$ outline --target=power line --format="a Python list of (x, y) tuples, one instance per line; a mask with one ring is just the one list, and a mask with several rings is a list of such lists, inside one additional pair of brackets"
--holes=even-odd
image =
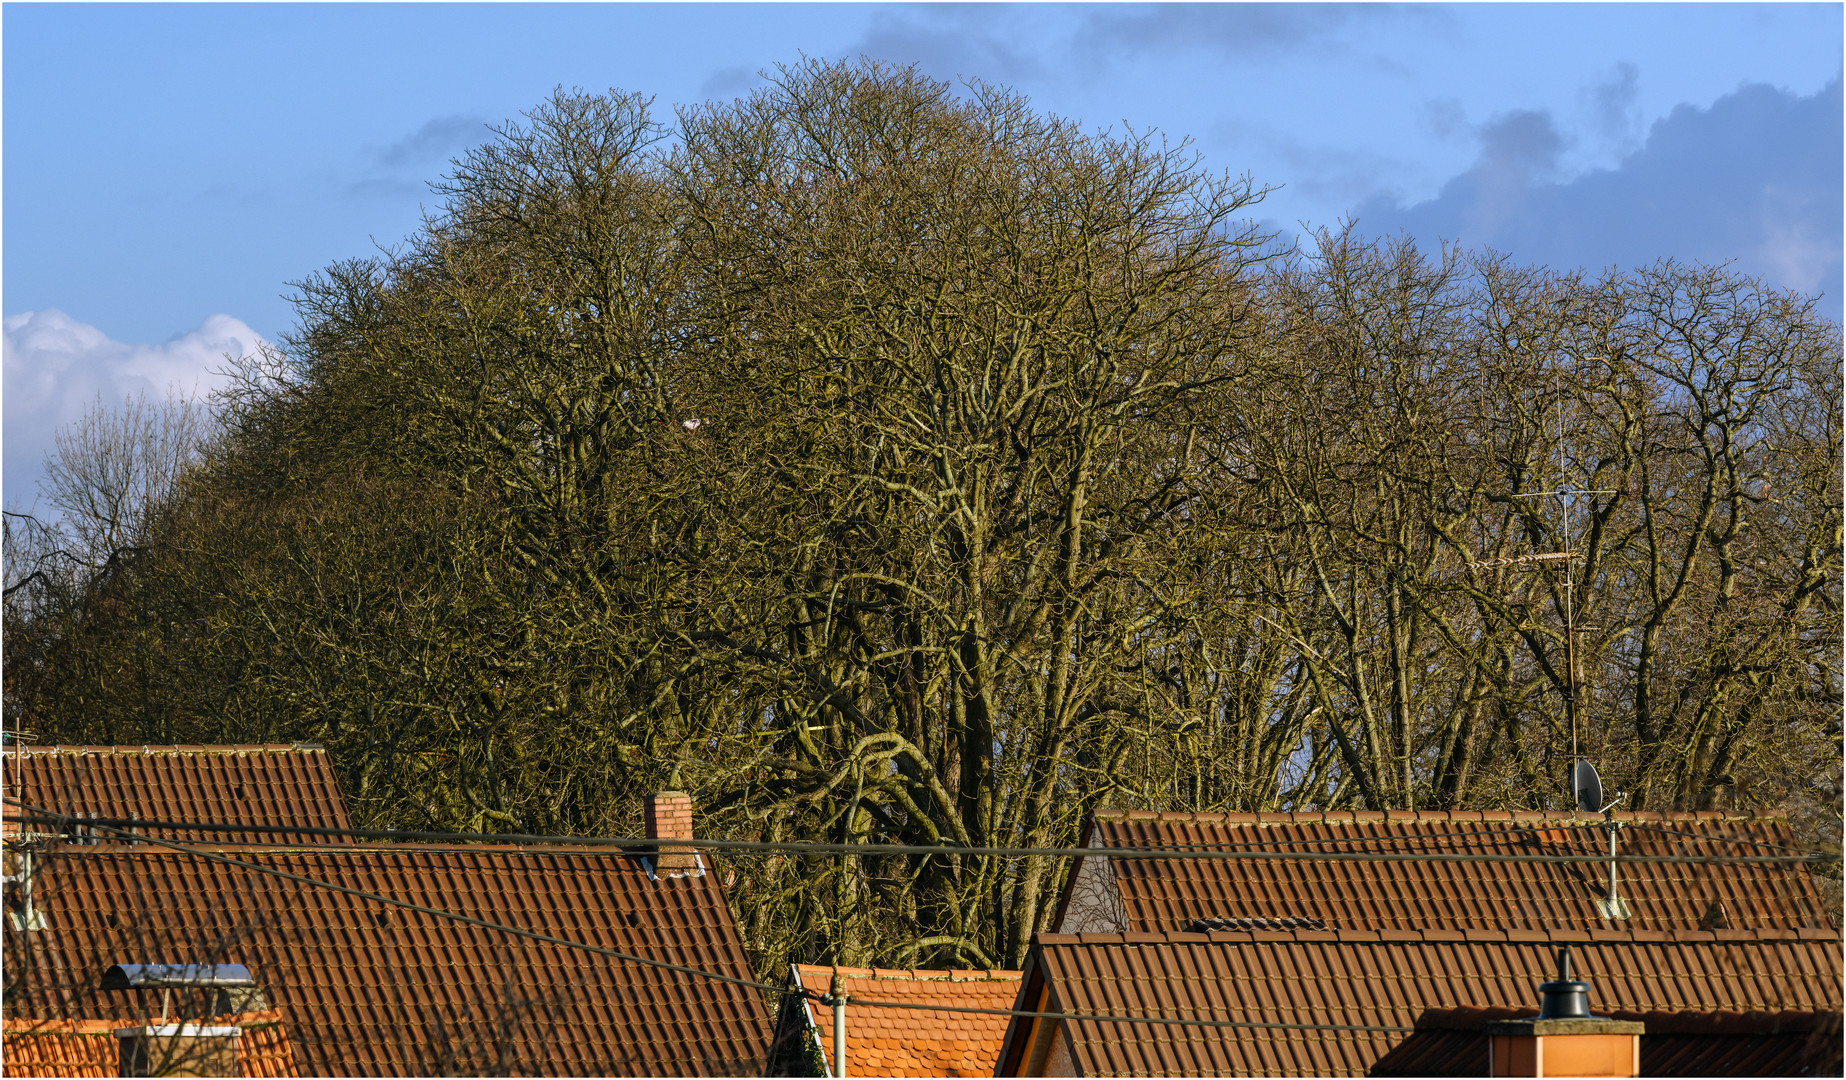
[[(591, 837), (515, 833), (480, 833), (160, 821), (120, 818), (74, 818), (45, 811), (10, 798), (4, 800), (34, 811), (15, 820), (57, 826), (106, 827), (135, 839), (147, 839), (126, 829), (165, 829), (177, 831), (333, 836), (425, 843), (486, 843), (517, 846), (608, 847), (649, 851), (665, 843), (689, 844), (710, 851), (879, 855), (913, 855), (1099, 857), (1141, 860), (1169, 858), (1349, 862), (1480, 862), (1554, 864), (1605, 864), (1612, 860), (1607, 854), (1559, 855), (1477, 852), (1341, 852), (1226, 849), (1200, 846), (1058, 847), (963, 846), (950, 844), (902, 844), (753, 841), (711, 839)], [(1788, 865), (1841, 860), (1838, 854), (1816, 853), (1779, 856), (1669, 855), (1617, 854), (1615, 861), (1633, 864)], [(1538, 825), (1534, 827), (1562, 829), (1599, 829), (1601, 824)], [(1405, 842), (1434, 838), (1406, 837)]]
[[(197, 849), (179, 843), (147, 837), (136, 837), (140, 842), (152, 844), (192, 856), (303, 884), (511, 935), (661, 969), (778, 994), (796, 993), (818, 1001), (826, 996), (817, 991), (758, 982), (573, 941), (357, 889)], [(941, 1011), (966, 1012), (1102, 1022), (1200, 1027), (1393, 1032), (1409, 1032), (1414, 1028), (1352, 1025), (1310, 1025), (1245, 1021), (1225, 1021), (1156, 1017), (1133, 1017), (1075, 1013), (1058, 1013), (863, 1001), (862, 1005), (908, 1008), (933, 1008)], [(126, 831), (91, 820), (85, 823), (126, 835)]]
[[(1649, 823), (1632, 823), (1624, 827), (1629, 827), (1707, 842), (1737, 844), (1807, 855), (1821, 855), (1839, 858), (1838, 853), (1812, 853), (1784, 845), (1744, 838), (1713, 835), (1709, 836), (1672, 829)], [(1590, 826), (1598, 829), (1602, 826)]]
[[(141, 842), (167, 848), (183, 854), (367, 900), (518, 937), (701, 978), (778, 994), (796, 993), (813, 1000), (827, 1000), (827, 995), (815, 990), (772, 985), (574, 941), (398, 899), (268, 867), (159, 838), (135, 835), (98, 819), (85, 819), (85, 824)], [(1062, 1020), (1228, 1029), (1294, 1030), (1402, 1033), (1416, 1030), (1410, 1027), (1375, 1025), (1303, 1024), (1276, 1022), (1215, 1020), (1163, 1017), (1135, 1017), (1098, 1014), (1008, 1010), (848, 998), (862, 1006), (919, 1009), (959, 1013), (1014, 1016)], [(1700, 946), (1723, 943), (1686, 941), (1670, 944)], [(1618, 944), (1611, 942), (1572, 942), (1576, 945)], [(72, 851), (87, 855), (80, 846)], [(28, 805), (10, 798), (16, 805)], [(1549, 946), (1549, 942), (1529, 944)]]
[[(198, 858), (352, 896), (363, 899), (516, 936), (652, 967), (750, 988), (780, 993), (785, 991), (781, 987), (633, 954), (556, 937), (361, 890), (202, 850), (183, 844), (146, 836), (131, 836), (136, 842), (163, 847)], [(87, 824), (126, 836), (132, 835), (125, 830), (88, 820)], [(82, 848), (74, 848), (74, 853), (87, 854)]]
[[(942, 1005), (927, 1003), (882, 1001), (847, 995), (847, 1004), (869, 1007), (884, 1007), (974, 1014), (1067, 1020), (1081, 1020), (1102, 1023), (1130, 1023), (1227, 1028), (1398, 1033), (1415, 1031), (1413, 1027), (1378, 1025), (1309, 1024), (1259, 1021), (1228, 1021), (1181, 1018), (1129, 1017), (1095, 1014), (1030, 1011)], [(803, 989), (803, 993), (812, 998), (820, 992)]]

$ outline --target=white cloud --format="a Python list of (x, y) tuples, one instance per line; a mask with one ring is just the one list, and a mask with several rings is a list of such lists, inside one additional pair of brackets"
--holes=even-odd
[(224, 314), (209, 316), (195, 329), (158, 344), (132, 344), (112, 340), (98, 328), (76, 320), (56, 309), (6, 316), (3, 335), (4, 401), (4, 500), (8, 508), (33, 506), (44, 459), (57, 430), (77, 419), (98, 399), (111, 406), (144, 392), (154, 399), (172, 395), (203, 398), (223, 383), (227, 356), (250, 355), (267, 343), (243, 321)]

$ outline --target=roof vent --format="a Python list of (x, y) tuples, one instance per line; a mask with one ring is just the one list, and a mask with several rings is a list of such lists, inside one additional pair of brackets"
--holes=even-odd
[(119, 964), (111, 967), (101, 976), (100, 989), (115, 990), (212, 986), (217, 987), (251, 987), (256, 985), (246, 965), (236, 964)]
[(1266, 931), (1307, 930), (1322, 931), (1328, 929), (1324, 921), (1305, 917), (1255, 917), (1251, 918), (1205, 918), (1196, 920), (1187, 927), (1188, 933), (1206, 933), (1214, 931), (1241, 931), (1262, 930)]
[(1540, 1020), (1567, 1019), (1591, 1019), (1588, 1004), (1589, 985), (1572, 977), (1569, 946), (1559, 949), (1557, 980), (1539, 985), (1541, 1000), (1539, 1016)]
[(240, 964), (117, 964), (106, 970), (99, 983), (99, 989), (110, 991), (158, 989), (162, 991), (162, 1023), (166, 1023), (171, 991), (201, 988), (211, 991), (207, 1015), (266, 1010), (269, 1006), (265, 995), (251, 975), (247, 966)]

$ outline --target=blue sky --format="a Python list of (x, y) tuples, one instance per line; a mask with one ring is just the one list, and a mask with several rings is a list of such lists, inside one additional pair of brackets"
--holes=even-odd
[(219, 357), (280, 336), (292, 324), (286, 282), (411, 234), (447, 160), (560, 85), (645, 91), (662, 108), (746, 94), (776, 62), (864, 55), (1015, 87), (1042, 109), (1097, 127), (1135, 126), (1193, 140), (1209, 164), (1279, 186), (1258, 210), (1275, 227), (1326, 226), (1356, 215), (1362, 228), (1497, 247), (1520, 261), (1597, 268), (1674, 258), (1734, 262), (1780, 286), (1826, 294), (1822, 310), (1840, 318), (1842, 211), (1842, 8), (1837, 5), (620, 5), (8, 5), (0, 10), (0, 252), (5, 325), (4, 500), (27, 507), (51, 433), (98, 396), (211, 387)]

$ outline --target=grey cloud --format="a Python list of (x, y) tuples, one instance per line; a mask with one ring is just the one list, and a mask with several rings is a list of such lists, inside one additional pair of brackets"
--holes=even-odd
[(1643, 143), (1616, 166), (1559, 183), (1546, 174), (1562, 146), (1562, 138), (1544, 114), (1509, 114), (1482, 128), (1482, 153), (1475, 166), (1445, 184), (1436, 198), (1411, 207), (1377, 196), (1355, 209), (1361, 228), (1375, 234), (1408, 233), (1427, 245), (1443, 239), (1496, 248), (1521, 261), (1563, 269), (1645, 265), (1665, 257), (1711, 264), (1728, 262), (1779, 287), (1824, 294), (1822, 309), (1837, 320), (1841, 315), (1843, 149), (1841, 84), (1838, 78), (1813, 96), (1801, 97), (1764, 85), (1748, 85), (1702, 109), (1683, 104), (1650, 128)]
[(1622, 62), (1608, 78), (1593, 85), (1585, 91), (1600, 135), (1613, 148), (1625, 152), (1634, 150), (1639, 128), (1638, 99), (1638, 68), (1632, 63)]
[[(925, 72), (940, 79), (977, 78), (995, 82), (1016, 82), (1041, 78), (1048, 70), (1041, 58), (1016, 46), (1016, 42), (1043, 40), (1042, 21), (1051, 8), (956, 4), (926, 5), (877, 9), (861, 39), (844, 50), (844, 54), (919, 66)], [(1034, 25), (1019, 25), (1022, 18)]]
[(1360, 4), (1227, 3), (1223, 4), (1161, 4), (1120, 8), (1111, 6), (1091, 13), (1078, 33), (1078, 48), (1113, 51), (1125, 48), (1143, 50), (1205, 47), (1233, 54), (1297, 47), (1324, 40), (1353, 22), (1371, 22), (1400, 16), (1406, 9), (1398, 5)]
[(976, 76), (992, 81), (1015, 82), (1090, 77), (1121, 57), (1171, 53), (1180, 49), (1201, 49), (1233, 57), (1265, 55), (1308, 47), (1326, 47), (1350, 29), (1392, 19), (1414, 18), (1441, 27), (1453, 19), (1442, 8), (1418, 5), (1229, 3), (1225, 4), (1088, 5), (921, 4), (877, 9), (862, 39), (841, 51), (902, 63), (915, 63), (936, 77)]
[(416, 131), (377, 152), (376, 163), (385, 170), (423, 165), (444, 160), (454, 151), (484, 140), (488, 133), (480, 116), (450, 115), (429, 120)]
[(699, 93), (706, 98), (728, 98), (740, 96), (756, 84), (759, 73), (754, 69), (739, 65), (719, 69), (711, 73), (701, 84)]
[(1499, 116), (1481, 126), (1478, 133), (1482, 146), (1478, 169), (1530, 181), (1548, 176), (1556, 167), (1558, 157), (1565, 145), (1565, 140), (1556, 128), (1549, 113), (1544, 111), (1516, 110)]
[(1427, 101), (1423, 108), (1423, 119), (1428, 128), (1440, 138), (1447, 139), (1468, 131), (1468, 124), (1464, 107), (1458, 98), (1447, 97)]

